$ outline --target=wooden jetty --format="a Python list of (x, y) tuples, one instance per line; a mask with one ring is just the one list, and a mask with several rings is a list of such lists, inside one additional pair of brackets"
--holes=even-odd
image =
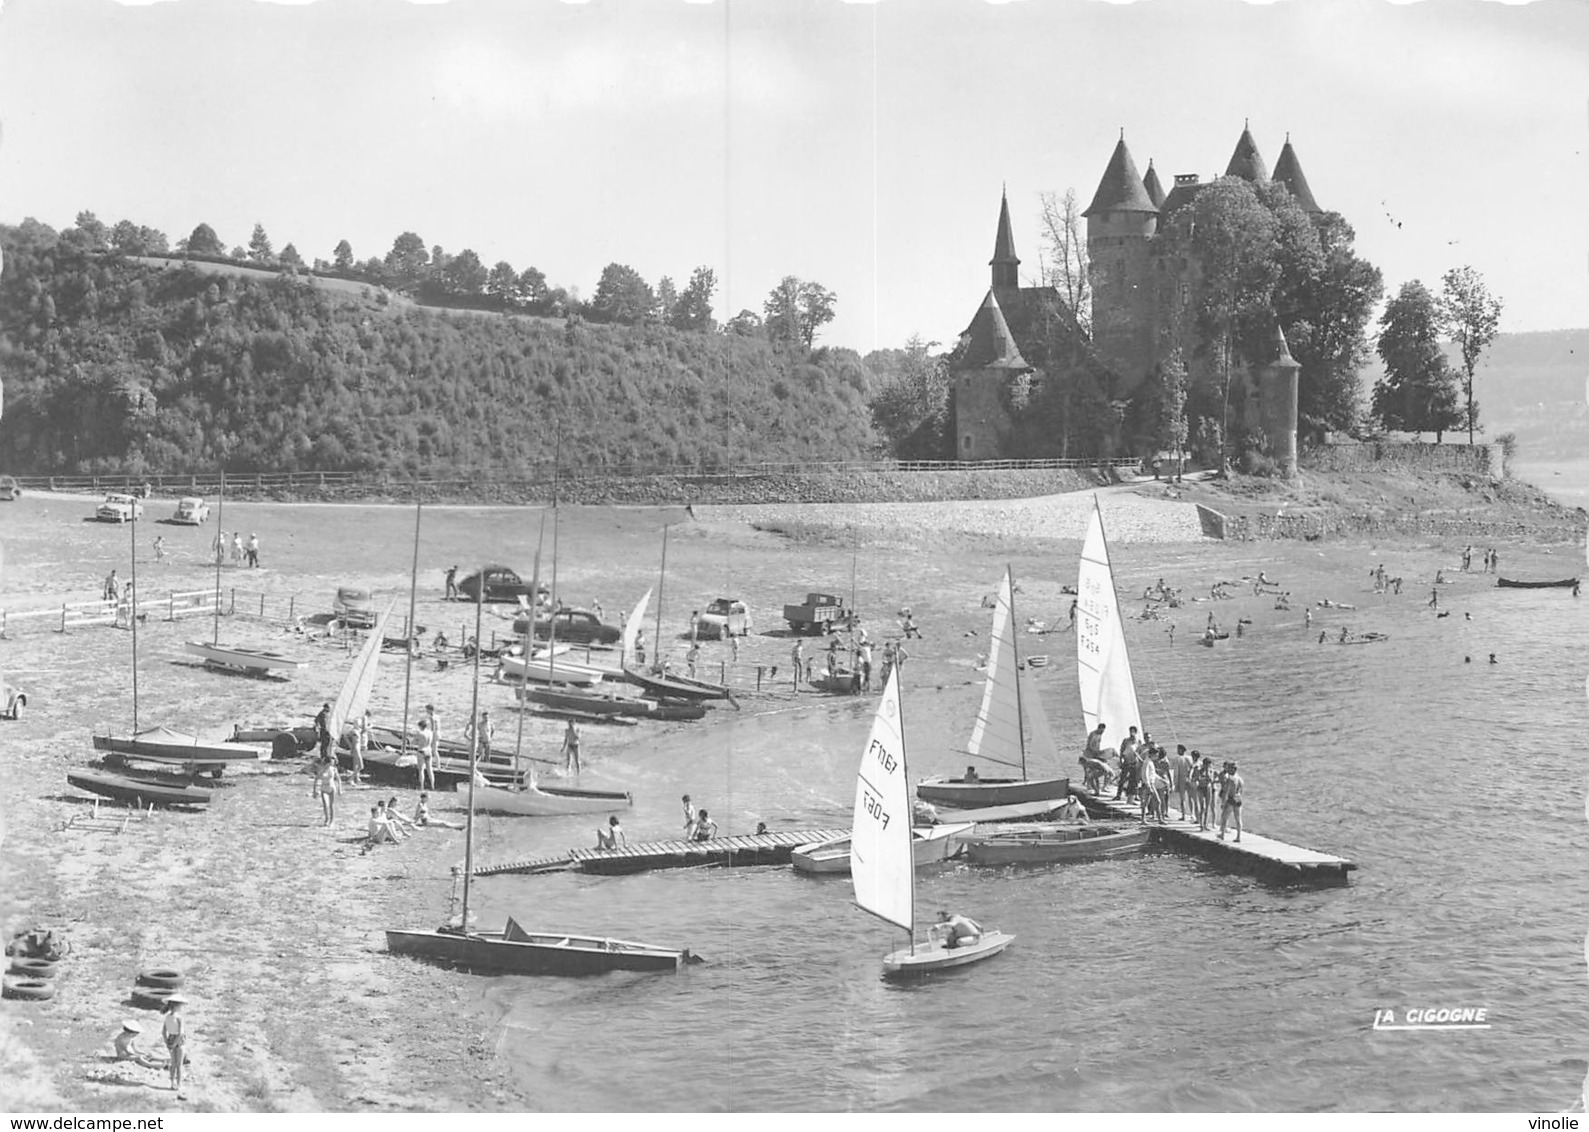
[[(1201, 831), (1195, 822), (1170, 818), (1163, 824), (1149, 822), (1154, 844), (1192, 853), (1222, 867), (1252, 875), (1270, 884), (1345, 884), (1357, 864), (1340, 857), (1292, 845), (1244, 829), (1240, 844), (1234, 842), (1234, 827), (1228, 828), (1226, 839), (1219, 839), (1217, 823), (1209, 831)], [(1072, 791), (1083, 801), (1090, 813), (1114, 819), (1137, 819), (1139, 804), (1091, 794), (1073, 785)]]
[(848, 828), (804, 831), (783, 831), (712, 838), (705, 841), (669, 840), (632, 844), (615, 849), (572, 849), (559, 856), (476, 866), (474, 876), (509, 874), (525, 875), (572, 870), (601, 875), (620, 875), (659, 869), (699, 867), (739, 867), (788, 864), (795, 847), (850, 834)]

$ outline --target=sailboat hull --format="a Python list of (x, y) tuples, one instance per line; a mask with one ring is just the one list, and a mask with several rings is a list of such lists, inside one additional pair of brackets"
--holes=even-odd
[(971, 863), (981, 865), (1048, 864), (1096, 860), (1137, 854), (1147, 847), (1152, 832), (1146, 826), (1124, 827), (1055, 825), (1051, 827), (975, 835), (964, 839), (967, 855)]
[(670, 949), (622, 940), (520, 931), (511, 939), (508, 932), (472, 932), (466, 935), (454, 932), (387, 929), (386, 934), (389, 952), (480, 972), (529, 975), (578, 976), (602, 974), (611, 971), (674, 971), (694, 958), (685, 950)]
[(255, 747), (228, 742), (210, 742), (164, 728), (156, 728), (130, 736), (93, 736), (93, 745), (96, 749), (146, 761), (175, 764), (221, 765), (264, 760), (269, 757), (269, 752)]
[(161, 805), (200, 806), (209, 804), (211, 796), (209, 791), (185, 781), (176, 779), (166, 780), (143, 776), (112, 773), (83, 768), (67, 772), (67, 783), (88, 792), (138, 805), (156, 804)]
[(979, 779), (969, 783), (963, 779), (935, 776), (920, 780), (916, 792), (919, 799), (932, 804), (963, 808), (975, 808), (1052, 800), (1063, 801), (1071, 791), (1068, 777), (1041, 779)]
[(630, 666), (625, 666), (622, 672), (622, 678), (652, 694), (659, 697), (695, 700), (733, 699), (730, 690), (724, 685), (677, 675), (661, 676), (648, 674)]
[[(846, 836), (837, 839), (800, 846), (791, 851), (791, 865), (797, 871), (814, 874), (847, 875), (851, 868), (851, 838)], [(916, 867), (943, 861), (958, 855), (961, 847), (956, 837), (974, 830), (974, 823), (956, 823), (951, 825), (921, 826), (914, 828), (912, 846), (913, 860)]]
[(250, 673), (260, 673), (278, 669), (301, 669), (307, 667), (306, 661), (269, 651), (201, 642), (189, 641), (184, 645), (187, 651), (203, 658), (206, 665)]
[(995, 956), (1007, 948), (1016, 939), (1013, 934), (992, 931), (986, 932), (974, 942), (948, 949), (939, 941), (930, 945), (896, 951), (884, 957), (883, 966), (885, 978), (909, 979), (931, 973), (970, 965)]
[(490, 785), (482, 786), (477, 784), (474, 789), (475, 809), (476, 813), (491, 813), (518, 816), (552, 816), (609, 813), (632, 805), (632, 796), (623, 792), (537, 786), (520, 789)]

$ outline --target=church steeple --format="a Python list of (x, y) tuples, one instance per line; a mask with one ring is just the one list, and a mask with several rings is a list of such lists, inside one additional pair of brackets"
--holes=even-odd
[(992, 269), (992, 287), (997, 290), (1014, 290), (1019, 288), (1018, 269), (1020, 261), (1015, 251), (1007, 200), (1007, 192), (1001, 191), (1001, 203), (993, 257), (989, 262)]
[(1225, 176), (1236, 176), (1254, 183), (1264, 182), (1270, 179), (1267, 167), (1257, 148), (1248, 126), (1244, 122), (1244, 128), (1225, 172)]
[(1273, 172), (1273, 179), (1284, 184), (1302, 209), (1311, 214), (1318, 214), (1323, 211), (1315, 201), (1291, 143), (1288, 134), (1285, 144)]
[(1161, 209), (1165, 198), (1165, 194), (1155, 171), (1152, 159), (1150, 158), (1149, 168), (1143, 178), (1144, 188), (1150, 200), (1155, 207)]

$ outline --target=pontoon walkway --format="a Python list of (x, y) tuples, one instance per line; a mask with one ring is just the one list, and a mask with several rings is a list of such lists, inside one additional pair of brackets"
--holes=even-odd
[[(1209, 831), (1200, 831), (1196, 823), (1172, 818), (1164, 824), (1150, 823), (1154, 843), (1198, 855), (1221, 867), (1253, 875), (1266, 882), (1280, 884), (1346, 884), (1351, 871), (1358, 867), (1355, 863), (1340, 857), (1296, 846), (1244, 830), (1240, 844), (1234, 842), (1234, 829), (1228, 830), (1226, 840), (1219, 839), (1217, 825)], [(1140, 811), (1139, 804), (1113, 800), (1112, 796), (1094, 796), (1073, 785), (1072, 792), (1082, 799), (1091, 813), (1112, 818), (1136, 818)]]
[(706, 841), (670, 840), (632, 844), (616, 849), (573, 849), (554, 857), (476, 866), (473, 875), (530, 874), (568, 870), (605, 875), (618, 875), (660, 869), (712, 866), (738, 867), (788, 864), (795, 847), (848, 835), (848, 829), (775, 832), (714, 838)]

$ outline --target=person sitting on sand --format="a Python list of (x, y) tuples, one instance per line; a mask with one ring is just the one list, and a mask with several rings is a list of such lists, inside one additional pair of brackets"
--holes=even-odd
[(626, 845), (626, 837), (617, 816), (613, 815), (609, 819), (607, 830), (597, 829), (597, 849), (616, 849), (621, 845)]
[(412, 822), (413, 826), (417, 828), (432, 824), (428, 806), (428, 793), (422, 791), (419, 796)]
[(397, 796), (393, 795), (388, 802), (386, 809), (387, 816), (394, 826), (400, 831), (405, 826), (411, 829), (417, 828), (413, 821), (401, 814)]
[(983, 931), (980, 925), (974, 921), (957, 913), (953, 915), (946, 910), (939, 910), (939, 922), (935, 928), (941, 931), (944, 939), (944, 946), (949, 949), (970, 945), (980, 939)]
[(367, 827), (367, 837), (369, 845), (377, 845), (388, 840), (395, 844), (399, 842), (399, 838), (389, 819), (385, 815), (385, 803), (382, 802), (371, 808), (370, 816)]
[(136, 1046), (136, 1042), (143, 1032), (141, 1025), (134, 1021), (124, 1020), (121, 1024), (121, 1030), (113, 1040), (116, 1060), (129, 1060), (144, 1063), (145, 1059), (142, 1053)]

